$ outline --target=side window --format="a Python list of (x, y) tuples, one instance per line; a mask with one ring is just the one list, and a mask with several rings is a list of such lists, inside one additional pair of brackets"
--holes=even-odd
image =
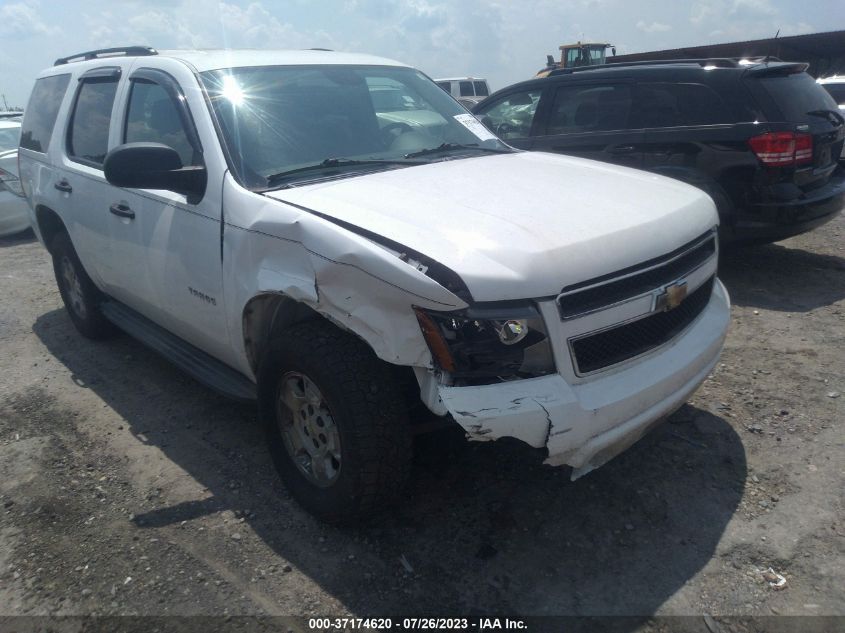
[(651, 83), (638, 85), (637, 97), (632, 114), (632, 127), (645, 128), (707, 125), (735, 122), (728, 107), (719, 95), (706, 85), (691, 83)]
[(485, 96), (483, 97), (489, 96), (489, 93), (487, 85), (485, 81), (474, 81), (475, 95), (478, 96)]
[(176, 107), (167, 92), (158, 84), (142, 80), (133, 80), (131, 86), (123, 142), (153, 142), (165, 144), (177, 151), (184, 166), (198, 165), (199, 161), (189, 140)]
[(469, 81), (462, 81), (459, 83), (460, 95), (461, 97), (470, 96), (474, 96), (473, 83)]
[(839, 106), (845, 104), (845, 83), (841, 84), (822, 84), (822, 86), (834, 99)]
[(68, 138), (68, 155), (78, 162), (100, 167), (104, 161), (108, 148), (109, 129), (113, 104), (118, 83), (116, 79), (102, 80), (83, 80), (80, 84), (73, 110)]
[(632, 101), (631, 88), (628, 84), (605, 85), (590, 84), (588, 85), (562, 86), (557, 89), (549, 116), (546, 135), (627, 129)]
[(443, 82), (437, 82), (437, 85), (446, 92), (451, 94), (451, 82), (447, 81)]
[(60, 106), (65, 95), (70, 78), (69, 73), (37, 79), (24, 115), (20, 143), (20, 147), (38, 152), (46, 152), (53, 131)]
[(479, 115), (482, 123), (499, 136), (504, 139), (524, 138), (529, 136), (542, 91), (539, 87), (538, 89), (516, 93), (497, 103)]

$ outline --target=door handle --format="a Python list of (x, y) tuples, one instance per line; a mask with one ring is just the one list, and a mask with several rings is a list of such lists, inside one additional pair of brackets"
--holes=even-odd
[(609, 149), (612, 154), (626, 154), (633, 153), (637, 148), (633, 145), (617, 145)]
[(67, 193), (72, 193), (72, 187), (65, 178), (58, 182), (54, 183), (54, 189)]
[(124, 204), (120, 203), (115, 203), (110, 206), (110, 212), (115, 215), (124, 218), (131, 219), (135, 219), (135, 214), (130, 207)]

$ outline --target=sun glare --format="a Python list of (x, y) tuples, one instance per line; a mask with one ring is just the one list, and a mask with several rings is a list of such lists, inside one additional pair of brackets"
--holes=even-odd
[(242, 105), (245, 100), (245, 96), (235, 77), (228, 75), (223, 78), (222, 95), (236, 107)]

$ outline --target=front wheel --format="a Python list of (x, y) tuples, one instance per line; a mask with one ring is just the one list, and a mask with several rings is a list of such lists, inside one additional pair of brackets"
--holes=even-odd
[(259, 374), (259, 407), (274, 463), (284, 483), (296, 500), (311, 513), (327, 522), (352, 522), (372, 515), (397, 501), (407, 478), (411, 460), (411, 443), (405, 401), (390, 366), (380, 361), (362, 341), (325, 321), (310, 321), (293, 327), (271, 343)]

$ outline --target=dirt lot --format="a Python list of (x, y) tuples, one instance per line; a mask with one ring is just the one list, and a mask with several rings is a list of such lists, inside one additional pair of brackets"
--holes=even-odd
[[(689, 404), (627, 453), (583, 479), (570, 483), (566, 470), (544, 467), (537, 454), (514, 443), (466, 444), (458, 434), (442, 433), (417, 441), (417, 461), (404, 505), (371, 527), (334, 529), (316, 522), (291, 500), (274, 475), (252, 408), (223, 400), (126, 336), (95, 344), (78, 336), (62, 308), (47, 253), (30, 237), (0, 243), (0, 614), (294, 614), (298, 615), (501, 614), (845, 615), (845, 434), (845, 217), (813, 234), (727, 256), (720, 271), (733, 299), (733, 323), (721, 364)], [(773, 591), (760, 573), (770, 567), (787, 578), (787, 588)]]

